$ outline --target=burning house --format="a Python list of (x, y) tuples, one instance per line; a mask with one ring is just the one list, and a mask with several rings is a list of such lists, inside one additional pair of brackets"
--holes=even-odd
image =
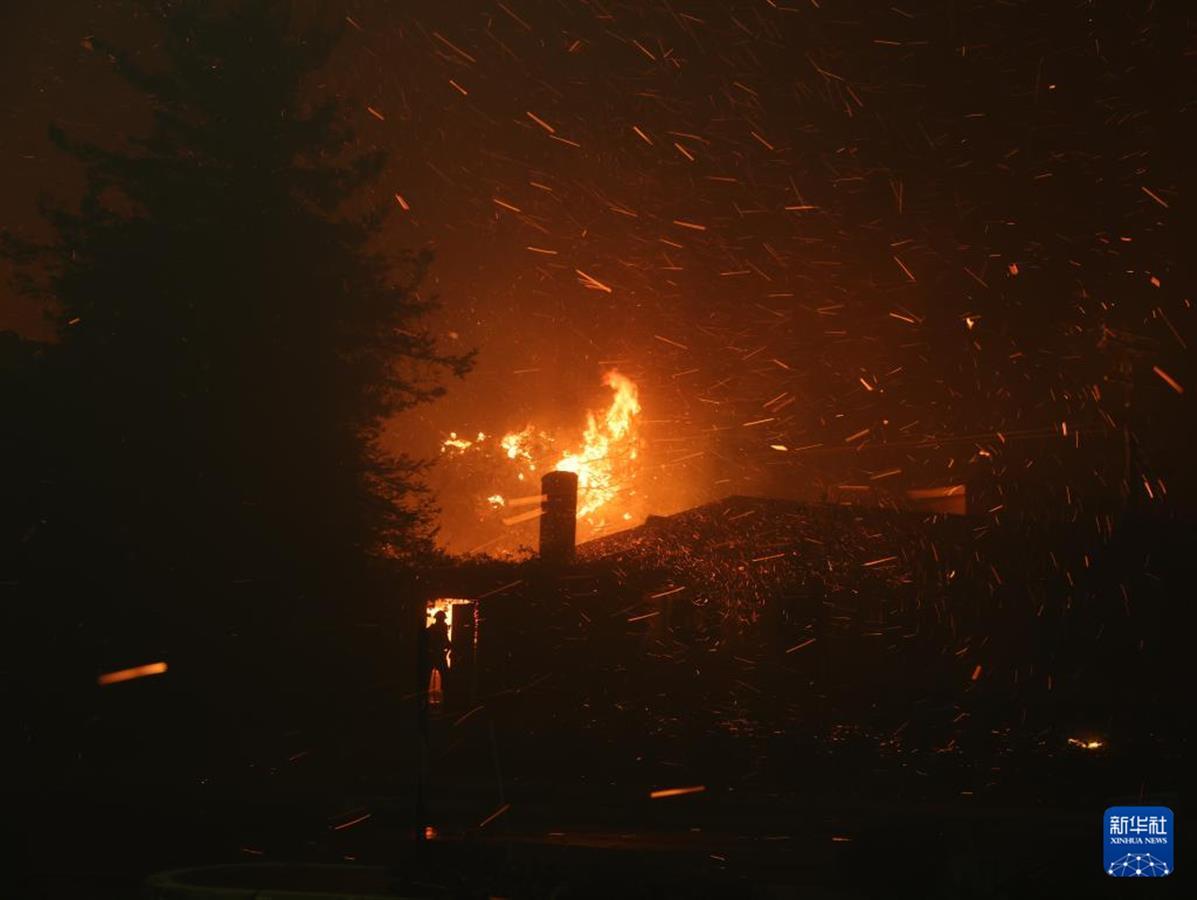
[(422, 574), (418, 582), (429, 624), (436, 611), (448, 611), (453, 638), (451, 692), (464, 699), (520, 688), (541, 674), (576, 667), (582, 659), (630, 661), (645, 654), (730, 654), (744, 658), (791, 657), (820, 640), (825, 646), (865, 634), (878, 650), (887, 650), (968, 616), (965, 610), (946, 607), (955, 582), (972, 574), (967, 554), (972, 520), (931, 512), (733, 496), (670, 516), (650, 516), (642, 525), (574, 545), (578, 479), (574, 473), (553, 471), (542, 479), (539, 556), (519, 561), (470, 558)]
[[(957, 739), (993, 741), (1015, 726), (992, 718), (992, 697), (1017, 698), (1018, 725), (1059, 723), (1057, 676), (1065, 627), (1086, 634), (1113, 600), (1106, 590), (1099, 604), (1072, 609), (1065, 601), (1084, 575), (1067, 560), (1088, 561), (1091, 547), (1030, 540), (1024, 524), (965, 476), (954, 483), (917, 483), (892, 467), (861, 484), (831, 482), (801, 498), (734, 494), (661, 515), (642, 516), (656, 447), (641, 445), (639, 390), (630, 379), (609, 372), (610, 406), (590, 414), (581, 440), (530, 425), (495, 440), (450, 438), (453, 463), (492, 463), (472, 489), (490, 495), (491, 515), (515, 531), (539, 530), (539, 553), (464, 554), (448, 565), (421, 573), (415, 586), (429, 624), (439, 609), (450, 617), (453, 650), (443, 686), (421, 666), (418, 687), (447, 714), (435, 718), (443, 747), (462, 740), (454, 723), (484, 708), (508, 733), (522, 735), (521, 765), (548, 771), (560, 766), (559, 757), (635, 736), (653, 745), (655, 755), (705, 753), (725, 738), (749, 742), (729, 748), (751, 769), (763, 759), (787, 760), (794, 741), (839, 742), (845, 728), (873, 747), (951, 747)], [(522, 493), (487, 491), (487, 479), (506, 472)], [(994, 560), (1019, 559), (1016, 578)], [(791, 743), (779, 750), (762, 746), (772, 740)]]

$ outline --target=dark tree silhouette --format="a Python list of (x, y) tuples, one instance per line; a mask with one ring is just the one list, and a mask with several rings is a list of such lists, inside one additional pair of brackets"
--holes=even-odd
[[(337, 39), (332, 31), (298, 34), (275, 5), (252, 0), (215, 11), (200, 2), (166, 4), (165, 64), (150, 71), (95, 41), (123, 77), (150, 97), (154, 122), (148, 135), (117, 151), (86, 145), (55, 129), (54, 142), (86, 166), (87, 190), (79, 208), (48, 210), (57, 238), (50, 247), (34, 248), (9, 238), (0, 251), (35, 275), (57, 323), (57, 340), (41, 347), (0, 335), (0, 399), (5, 399), (2, 584), (6, 585), (7, 635), (0, 672), (17, 673), (19, 743), (32, 766), (75, 767), (90, 759), (102, 771), (165, 771), (171, 754), (204, 754), (228, 745), (225, 736), (263, 727), (282, 734), (300, 718), (351, 717), (346, 699), (363, 697), (397, 647), (370, 647), (357, 623), (395, 605), (395, 591), (366, 590), (404, 560), (429, 552), (432, 532), (420, 461), (386, 454), (376, 440), (388, 416), (441, 394), (445, 377), (466, 373), (471, 357), (441, 353), (424, 323), (436, 300), (417, 291), (429, 256), (389, 257), (376, 250), (386, 212), (346, 213), (347, 201), (368, 191), (382, 170), (381, 154), (361, 151), (335, 101), (302, 110), (304, 79), (323, 65)], [(96, 691), (96, 672), (167, 658), (171, 673), (126, 710), (122, 694)], [(155, 727), (153, 741), (130, 737)], [(152, 759), (128, 751), (153, 746)]]
[(385, 218), (381, 210), (357, 217), (342, 215), (343, 203), (377, 179), (383, 160), (378, 152), (359, 152), (335, 102), (299, 115), (299, 93), (304, 78), (323, 64), (336, 39), (330, 31), (296, 35), (272, 5), (253, 1), (214, 16), (200, 3), (170, 6), (165, 47), (169, 65), (150, 72), (105, 47), (121, 75), (152, 98), (152, 132), (126, 152), (102, 151), (54, 130), (54, 142), (86, 165), (89, 186), (79, 211), (52, 211), (58, 242), (49, 261), (48, 292), (55, 298), (59, 341), (46, 358), (59, 460), (81, 531), (126, 563), (193, 575), (334, 582), (369, 556), (403, 556), (429, 549), (429, 522), (416, 461), (382, 453), (375, 440), (386, 417), (441, 393), (440, 373), (464, 374), (470, 358), (440, 353), (420, 322), (435, 304), (416, 290), (428, 256), (388, 259), (371, 248)]

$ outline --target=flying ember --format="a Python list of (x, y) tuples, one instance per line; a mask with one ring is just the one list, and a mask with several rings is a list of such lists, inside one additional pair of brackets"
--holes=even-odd
[(541, 474), (550, 471), (569, 471), (579, 476), (578, 518), (583, 536), (591, 536), (634, 518), (630, 509), (637, 494), (636, 482), (641, 455), (640, 416), (642, 410), (637, 384), (617, 370), (606, 371), (602, 383), (614, 393), (606, 410), (589, 410), (582, 435), (575, 438), (531, 425), (506, 433), (496, 441), (480, 432), (475, 440), (464, 440), (455, 431), (442, 441), (441, 453), (457, 460), (458, 464), (486, 462), (482, 505), (496, 515), (510, 507), (531, 507), (525, 512), (502, 519), (504, 524), (512, 525), (538, 517), (540, 495), (511, 496), (512, 481), (518, 494), (537, 487)]

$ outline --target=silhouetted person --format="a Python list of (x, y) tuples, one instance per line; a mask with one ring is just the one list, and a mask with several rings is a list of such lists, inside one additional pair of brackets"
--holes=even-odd
[(426, 650), (426, 665), (425, 686), (434, 671), (438, 673), (441, 690), (443, 694), (446, 688), (448, 669), (448, 654), (451, 649), (451, 643), (444, 610), (439, 610), (435, 615), (433, 623), (426, 628), (425, 642)]

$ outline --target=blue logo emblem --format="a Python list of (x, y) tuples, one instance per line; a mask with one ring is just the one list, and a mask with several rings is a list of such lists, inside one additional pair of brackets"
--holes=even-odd
[(1115, 877), (1161, 877), (1170, 875), (1174, 870), (1174, 854), (1175, 840), (1173, 811), (1163, 806), (1117, 806), (1106, 809), (1103, 818), (1103, 867), (1107, 875)]

